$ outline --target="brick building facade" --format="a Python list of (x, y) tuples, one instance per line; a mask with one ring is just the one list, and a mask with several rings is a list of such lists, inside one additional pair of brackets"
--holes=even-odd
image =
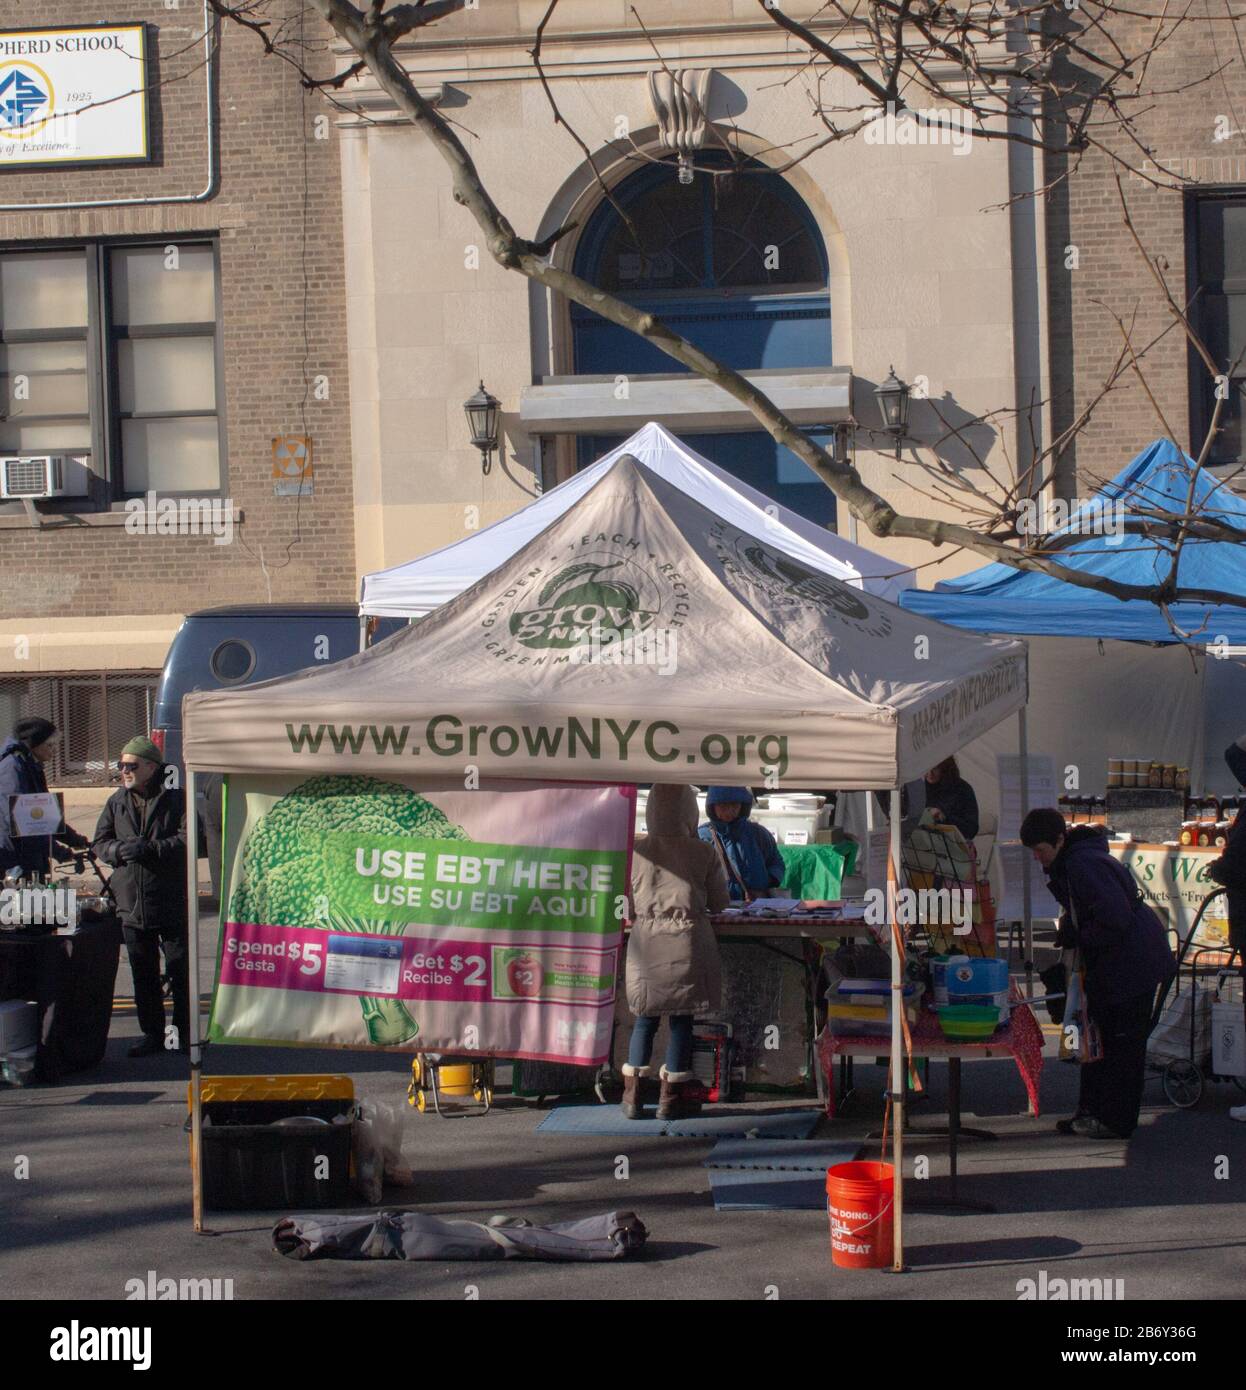
[[(0, 160), (0, 382), (4, 392), (0, 439), (4, 456), (66, 455), (82, 496), (33, 502), (0, 502), (0, 725), (35, 705), (62, 724), (71, 717), (65, 696), (100, 673), (122, 672), (140, 692), (116, 718), (136, 723), (181, 614), (214, 604), (263, 601), (348, 601), (356, 597), (339, 145), (316, 97), (303, 91), (292, 68), (266, 57), (252, 34), (206, 22), (202, 0), (128, 0), (113, 9), (88, 0), (47, 0), (34, 16), (10, 13), (0, 47), (20, 24), (41, 30), (99, 25), (145, 25), (150, 113), (150, 163), (24, 168)], [(168, 534), (127, 529), (125, 502), (152, 493), (217, 503), (218, 536), (233, 517), (229, 544), (210, 534)], [(276, 496), (274, 439), (312, 439), (312, 491), (295, 483)], [(93, 696), (77, 697), (78, 718), (98, 719)], [(25, 61), (15, 41), (0, 78)], [(89, 107), (78, 122), (100, 117)]]
[[(1224, 369), (1245, 343), (1240, 326), (1230, 352), (1234, 262), (1246, 257), (1246, 224), (1237, 223), (1234, 207), (1246, 207), (1246, 141), (1240, 117), (1246, 115), (1246, 72), (1231, 25), (1208, 14), (1194, 13), (1154, 55), (1147, 67), (1143, 86), (1167, 94), (1140, 104), (1139, 131), (1150, 157), (1120, 137), (1113, 145), (1132, 173), (1098, 151), (1088, 151), (1072, 176), (1057, 186), (1048, 204), (1047, 260), (1050, 314), (1049, 353), (1055, 431), (1067, 428), (1104, 387), (1125, 344), (1117, 318), (1127, 323), (1137, 350), (1169, 330), (1144, 357), (1142, 367), (1163, 421), (1131, 371), (1097, 407), (1065, 458), (1057, 483), (1062, 495), (1086, 496), (1097, 481), (1115, 473), (1148, 441), (1171, 430), (1177, 441), (1197, 454), (1208, 426), (1208, 373), (1192, 366), (1191, 351), (1125, 224), (1117, 184), (1118, 173), (1131, 219), (1148, 256), (1160, 259), (1175, 300), (1190, 305), (1192, 319)], [(1239, 390), (1235, 382), (1212, 461), (1228, 464), (1241, 458)], [(1156, 19), (1115, 19), (1127, 51), (1141, 51), (1156, 35)], [(1047, 178), (1054, 181), (1069, 168), (1064, 156), (1047, 157)], [(1158, 188), (1147, 176), (1163, 184), (1185, 183), (1183, 188)]]

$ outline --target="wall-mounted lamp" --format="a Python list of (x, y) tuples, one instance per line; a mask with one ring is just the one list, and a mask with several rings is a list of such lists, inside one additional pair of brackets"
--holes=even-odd
[(890, 366), (888, 378), (875, 388), (874, 394), (878, 400), (884, 431), (893, 436), (895, 443), (895, 457), (899, 460), (901, 441), (906, 435), (910, 390), (910, 386), (895, 375), (894, 366)]
[(500, 402), (485, 389), (481, 380), (478, 391), (464, 403), (464, 410), (467, 417), (472, 443), (482, 454), (482, 471), (485, 475), (490, 471), (492, 454), (498, 448), (498, 426)]

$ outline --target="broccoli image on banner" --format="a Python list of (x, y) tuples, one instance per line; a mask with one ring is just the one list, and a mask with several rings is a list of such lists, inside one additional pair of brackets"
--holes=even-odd
[[(342, 831), (424, 839), (469, 840), (468, 834), (422, 797), (403, 786), (366, 776), (322, 776), (309, 779), (277, 801), (250, 834), (243, 851), (241, 876), (228, 908), (232, 922), (290, 926), (369, 934), (402, 935), (402, 928), (378, 919), (349, 918), (331, 907), (335, 886), (323, 852), (326, 832)], [(418, 1025), (399, 1000), (360, 995), (360, 1002), (370, 1041), (384, 1046), (402, 1043), (418, 1033)]]

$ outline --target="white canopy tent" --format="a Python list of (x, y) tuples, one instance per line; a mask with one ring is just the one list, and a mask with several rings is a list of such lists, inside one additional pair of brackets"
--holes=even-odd
[[(481, 778), (762, 783), (789, 788), (894, 789), (1019, 709), (1028, 697), (1025, 642), (983, 637), (914, 616), (776, 548), (762, 527), (744, 531), (628, 455), (619, 455), (571, 507), (489, 573), (420, 623), (345, 661), (237, 690), (192, 693), (183, 701), (184, 754), (191, 798), (196, 774), (206, 770), (447, 776), (474, 766)], [(903, 1064), (899, 952), (893, 951), (893, 1069), (895, 1105), (896, 1261), (901, 1259)], [(192, 972), (197, 970), (197, 894), (190, 890)], [(899, 866), (898, 798), (892, 805), (892, 865)], [(192, 1066), (199, 1067), (197, 1014), (192, 1023)]]
[(913, 572), (844, 539), (765, 496), (689, 448), (659, 424), (650, 422), (597, 462), (504, 519), (453, 544), (406, 563), (363, 577), (360, 610), (363, 616), (422, 617), (453, 598), (499, 566), (583, 498), (624, 454), (632, 457), (641, 468), (665, 480), (734, 527), (764, 537), (777, 551), (851, 585), (898, 603), (900, 593), (917, 582)]

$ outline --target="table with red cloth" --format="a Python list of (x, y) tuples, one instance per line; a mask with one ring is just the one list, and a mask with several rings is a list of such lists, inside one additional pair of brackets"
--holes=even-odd
[[(1010, 1019), (988, 1039), (954, 1043), (944, 1036), (936, 1014), (931, 1010), (923, 1009), (916, 1024), (911, 1026), (912, 1045), (908, 1055), (945, 1059), (979, 1059), (1006, 1056), (1013, 1057), (1026, 1088), (1032, 1114), (1039, 1115), (1039, 1081), (1041, 1076), (1043, 1039), (1041, 1029), (1029, 1006), (1023, 1003), (1015, 984), (1011, 988), (1013, 1003)], [(832, 1034), (826, 1028), (817, 1038), (817, 1052), (826, 1075), (827, 1115), (833, 1118), (836, 1104), (833, 1071), (836, 1058), (884, 1056), (890, 1046), (887, 1038)]]

